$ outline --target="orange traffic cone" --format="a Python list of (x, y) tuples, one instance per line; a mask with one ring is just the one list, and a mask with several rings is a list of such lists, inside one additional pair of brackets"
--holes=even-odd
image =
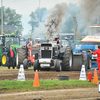
[(37, 69), (35, 75), (34, 80), (33, 87), (39, 87), (40, 86), (39, 81), (38, 73)]
[(98, 84), (98, 80), (97, 71), (95, 68), (94, 73), (93, 83), (94, 83)]

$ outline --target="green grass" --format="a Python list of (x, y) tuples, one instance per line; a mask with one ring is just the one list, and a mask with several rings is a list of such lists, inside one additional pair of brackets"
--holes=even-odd
[(23, 81), (11, 80), (13, 81), (0, 81), (0, 93), (5, 92), (10, 92), (25, 91), (30, 91), (39, 90), (43, 89), (41, 90), (54, 89), (59, 89), (63, 88), (61, 89), (68, 88), (78, 88), (93, 87), (97, 87), (98, 85), (97, 84), (93, 84), (93, 79), (91, 82), (78, 80), (71, 80), (65, 81), (67, 80), (62, 81), (58, 80), (41, 80), (39, 81), (40, 85), (40, 87), (33, 87), (33, 83), (34, 81), (33, 80)]

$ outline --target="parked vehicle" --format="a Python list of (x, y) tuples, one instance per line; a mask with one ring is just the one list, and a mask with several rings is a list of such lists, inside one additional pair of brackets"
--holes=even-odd
[(19, 68), (20, 66), (20, 64), (22, 64), (24, 59), (26, 58), (26, 52), (22, 47), (21, 49), (20, 42), (20, 36), (14, 35), (14, 33), (10, 34), (6, 34), (0, 35), (0, 62), (2, 66), (8, 66), (9, 64), (9, 59), (8, 52), (10, 49), (11, 46), (13, 50), (15, 55), (15, 59), (14, 59), (16, 67)]

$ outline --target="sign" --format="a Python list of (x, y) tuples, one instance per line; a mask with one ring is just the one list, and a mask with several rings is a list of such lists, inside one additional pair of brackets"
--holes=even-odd
[(80, 41), (87, 42), (100, 42), (100, 36), (86, 36), (85, 38)]
[(86, 78), (85, 65), (82, 65), (81, 69), (80, 76), (79, 80), (88, 80)]
[(25, 78), (24, 67), (23, 65), (20, 65), (20, 68), (18, 76), (17, 81), (25, 81)]

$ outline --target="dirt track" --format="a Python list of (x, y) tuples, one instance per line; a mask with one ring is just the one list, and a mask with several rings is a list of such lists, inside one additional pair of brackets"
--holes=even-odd
[[(16, 92), (14, 95), (10, 94), (10, 96), (2, 96), (3, 94), (0, 94), (1, 96), (0, 96), (0, 100), (19, 100), (17, 99), (22, 100), (65, 100), (74, 99), (89, 100), (100, 100), (96, 98), (100, 98), (100, 93), (98, 93), (98, 89), (96, 87), (95, 89), (93, 88), (89, 90), (90, 89), (86, 89), (86, 91), (84, 88), (80, 90), (75, 91), (77, 90), (68, 89), (62, 90), (58, 90), (56, 91), (58, 92), (53, 92), (57, 90), (53, 90), (52, 90), (44, 92), (37, 92), (33, 93), (35, 91), (32, 91), (32, 93), (18, 94)], [(57, 72), (53, 70), (54, 71), (40, 71), (38, 72), (39, 78), (40, 79), (58, 79), (58, 75), (70, 75), (69, 79), (79, 79), (80, 75), (80, 71), (65, 71)], [(18, 76), (19, 70), (17, 69), (11, 69), (9, 70), (0, 70), (0, 80), (16, 80)], [(35, 73), (33, 69), (27, 69), (29, 70), (25, 70), (25, 76), (26, 80), (33, 80), (34, 78)], [(92, 76), (93, 79), (94, 71), (95, 70), (91, 70)], [(88, 73), (88, 71), (86, 71), (86, 76)], [(100, 76), (99, 79), (100, 81)], [(18, 93), (20, 93), (19, 91)], [(97, 71), (98, 73), (98, 70)]]
[[(40, 79), (58, 79), (58, 75), (70, 75), (70, 79), (78, 79), (80, 74), (80, 71), (64, 71), (60, 72), (52, 71), (40, 71), (38, 72), (39, 78)], [(19, 71), (20, 70), (14, 69), (16, 70), (10, 69), (12, 70), (4, 70), (0, 71), (0, 80), (12, 80), (17, 79)], [(26, 70), (25, 71), (25, 76), (26, 80), (33, 80), (34, 78), (35, 73), (34, 70), (30, 69)]]
[[(69, 79), (79, 79), (80, 75), (80, 71), (65, 71), (57, 72), (54, 70), (50, 70), (52, 71), (40, 71), (38, 72), (39, 78), (40, 79), (58, 79), (58, 75), (70, 75)], [(17, 69), (9, 69), (7, 70), (0, 70), (0, 80), (16, 80), (18, 76), (19, 70)], [(34, 78), (35, 73), (33, 69), (28, 69), (23, 71), (25, 71), (25, 76), (26, 80), (33, 80)], [(92, 73), (92, 77), (93, 79), (94, 71), (94, 70), (89, 71)], [(86, 76), (88, 73), (88, 71), (86, 71)], [(98, 70), (97, 71), (98, 73)]]
[(6, 95), (4, 94), (0, 95), (0, 100), (73, 100), (71, 99), (78, 100), (100, 100), (99, 97), (100, 99), (100, 93), (98, 93), (97, 88), (81, 88), (77, 89), (63, 89), (51, 90), (39, 91), (23, 92), (18, 93), (6, 94)]

